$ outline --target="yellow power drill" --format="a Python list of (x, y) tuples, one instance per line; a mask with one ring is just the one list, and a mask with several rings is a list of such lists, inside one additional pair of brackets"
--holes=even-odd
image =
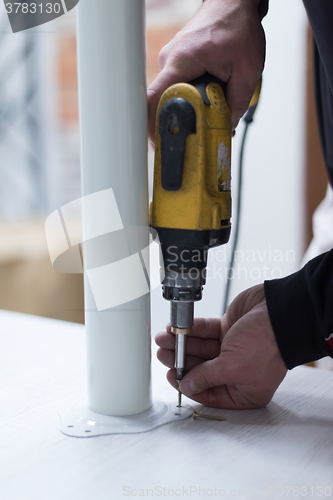
[[(194, 312), (194, 302), (201, 300), (203, 286), (206, 280), (208, 249), (228, 242), (231, 228), (231, 193), (230, 189), (231, 173), (231, 139), (232, 135), (231, 116), (225, 97), (225, 84), (208, 73), (188, 84), (182, 83), (174, 85), (165, 91), (160, 100), (156, 119), (153, 199), (150, 208), (150, 224), (158, 232), (162, 253), (161, 272), (164, 298), (171, 302), (171, 330), (175, 335), (175, 365), (178, 384), (182, 380), (186, 353), (186, 336), (193, 326)], [(245, 118), (246, 126), (251, 123), (259, 99), (261, 84), (260, 78)], [(179, 390), (178, 406), (181, 406), (181, 394)]]
[[(203, 286), (206, 280), (208, 249), (228, 242), (231, 228), (231, 193), (230, 189), (231, 171), (231, 140), (232, 134), (231, 117), (224, 93), (225, 84), (213, 76), (207, 74), (187, 84), (183, 83), (173, 85), (165, 91), (160, 100), (157, 112), (156, 125), (154, 177), (153, 197), (150, 212), (150, 224), (158, 233), (163, 259), (161, 263), (163, 296), (167, 300), (171, 302), (171, 330), (175, 335), (175, 358), (176, 378), (179, 384), (183, 376), (186, 350), (186, 336), (193, 326), (194, 310), (194, 302), (201, 300)], [(179, 390), (178, 406), (181, 406), (181, 394)]]

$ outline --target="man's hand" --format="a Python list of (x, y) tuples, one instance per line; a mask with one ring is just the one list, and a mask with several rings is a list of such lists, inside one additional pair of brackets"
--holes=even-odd
[(159, 55), (159, 63), (162, 70), (148, 89), (148, 108), (149, 134), (150, 140), (154, 142), (154, 128), (157, 106), (162, 93), (171, 85), (181, 82), (188, 82), (202, 75), (207, 72), (227, 83), (227, 101), (231, 111), (233, 129), (235, 129), (239, 120), (246, 111), (264, 67), (265, 53), (265, 38), (258, 12), (258, 0), (207, 0), (192, 19), (162, 50)]
[[(265, 300), (263, 285), (258, 285), (247, 290), (238, 295), (230, 305), (222, 319), (197, 319), (191, 333), (187, 339), (187, 347), (186, 368), (188, 372), (183, 379), (180, 386), (183, 393), (198, 402), (207, 406), (220, 408), (241, 409), (255, 408), (265, 406), (271, 399), (275, 391), (286, 375), (287, 370), (278, 348), (269, 318)], [(175, 339), (168, 326), (168, 332), (162, 332), (156, 336), (156, 342), (160, 347), (157, 355), (161, 362), (170, 368), (174, 367), (174, 347)], [(168, 371), (168, 380), (174, 387), (179, 388), (175, 378), (175, 368)]]

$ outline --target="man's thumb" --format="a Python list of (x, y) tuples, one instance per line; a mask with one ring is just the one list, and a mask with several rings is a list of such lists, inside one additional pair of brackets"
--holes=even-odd
[(219, 386), (231, 382), (226, 378), (225, 362), (220, 354), (220, 356), (212, 360), (207, 361), (193, 368), (183, 379), (180, 385), (180, 389), (183, 394), (189, 397), (193, 395), (201, 392), (210, 388)]

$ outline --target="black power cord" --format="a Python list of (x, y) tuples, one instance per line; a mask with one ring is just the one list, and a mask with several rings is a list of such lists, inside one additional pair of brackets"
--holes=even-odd
[(243, 164), (244, 154), (247, 134), (249, 126), (253, 121), (254, 114), (257, 108), (258, 100), (256, 103), (251, 106), (245, 115), (243, 119), (245, 123), (241, 144), (238, 173), (237, 196), (237, 218), (234, 231), (234, 235), (232, 248), (231, 255), (231, 259), (228, 270), (227, 276), (227, 280), (225, 288), (224, 301), (222, 315), (225, 314), (228, 305), (231, 287), (232, 279), (232, 273), (234, 270), (235, 258), (235, 254), (238, 242), (241, 217), (242, 199), (243, 171)]

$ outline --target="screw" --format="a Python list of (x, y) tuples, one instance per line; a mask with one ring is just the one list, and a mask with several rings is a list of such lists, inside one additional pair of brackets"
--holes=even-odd
[(193, 415), (194, 418), (203, 418), (208, 419), (221, 421), (225, 421), (226, 419), (224, 417), (209, 415), (205, 414), (201, 414), (194, 412)]

